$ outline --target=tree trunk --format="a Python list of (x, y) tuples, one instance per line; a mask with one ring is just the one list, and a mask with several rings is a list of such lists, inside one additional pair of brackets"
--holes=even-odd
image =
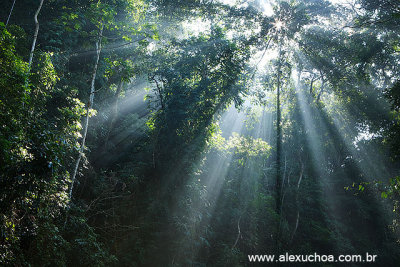
[(320, 91), (317, 97), (317, 102), (319, 102), (322, 94), (325, 88), (325, 81), (322, 71), (320, 71), (321, 79), (322, 82), (321, 83)]
[(6, 22), (5, 26), (7, 27), (7, 26), (9, 22), (9, 20), (12, 14), (16, 0), (14, 0), (12, 6), (10, 10), (9, 15)]
[(281, 114), (280, 101), (281, 73), (280, 75), (281, 69), (281, 51), (279, 51), (279, 59), (277, 73), (277, 100), (276, 104), (277, 108), (277, 165), (276, 186), (277, 199), (276, 204), (276, 210), (277, 214), (280, 214), (281, 208), (281, 154), (281, 144), (282, 140), (281, 133)]
[(284, 169), (283, 174), (281, 178), (281, 184), (280, 191), (281, 189), (280, 209), (280, 213), (282, 213), (282, 206), (283, 206), (286, 193), (285, 188), (286, 174), (287, 166), (287, 162), (286, 157), (285, 155)]
[(83, 133), (82, 142), (77, 160), (75, 166), (72, 178), (69, 194), (69, 197), (71, 200), (75, 179), (76, 181), (76, 177), (81, 159), (83, 154), (88, 129), (89, 117), (90, 109), (92, 109), (93, 105), (95, 90), (95, 83), (96, 75), (98, 67), (99, 60), (102, 47), (102, 38), (103, 28), (104, 26), (102, 25), (100, 30), (98, 39), (96, 43), (96, 50), (97, 54), (95, 63), (92, 76), (90, 94), (89, 101), (87, 107), (86, 115), (85, 120), (85, 124)]
[[(33, 56), (35, 48), (38, 35), (39, 27), (39, 25), (38, 16), (43, 4), (44, 0), (41, 0), (40, 3), (40, 4), (34, 16), (35, 25), (36, 25), (33, 42), (32, 45), (30, 53), (29, 61), (28, 66), (28, 73), (29, 75), (30, 71), (33, 59)], [(11, 16), (11, 13), (10, 14)]]
[(299, 177), (297, 185), (296, 198), (297, 216), (295, 226), (293, 232), (291, 236), (291, 238), (290, 242), (292, 242), (298, 227), (299, 223), (300, 216), (299, 205), (299, 189), (302, 181), (304, 170), (304, 165), (302, 161), (300, 159), (301, 168)]
[(292, 234), (291, 238), (290, 243), (292, 243), (293, 239), (298, 227), (300, 216), (299, 210), (298, 212), (297, 210), (297, 215), (296, 220), (295, 227)]
[(275, 239), (276, 245), (275, 249), (278, 254), (280, 250), (280, 241), (281, 219), (281, 203), (282, 199), (281, 188), (281, 180), (282, 182), (281, 173), (281, 145), (282, 141), (281, 132), (281, 109), (280, 105), (281, 105), (280, 101), (281, 73), (281, 64), (282, 52), (281, 48), (282, 44), (280, 39), (279, 44), (278, 66), (277, 71), (277, 100), (276, 104), (277, 110), (277, 158), (276, 163), (277, 161), (276, 182), (276, 212), (278, 216), (279, 220), (277, 226), (276, 236)]
[(237, 223), (238, 232), (237, 237), (234, 244), (231, 249), (234, 249), (236, 246), (238, 242), (241, 235), (240, 225), (240, 221), (242, 216), (240, 216)]

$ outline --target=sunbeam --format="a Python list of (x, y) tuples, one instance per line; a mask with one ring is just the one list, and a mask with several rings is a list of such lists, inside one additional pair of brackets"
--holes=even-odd
[(379, 266), (400, 266), (400, 21), (400, 2), (387, 0), (126, 0), (38, 1), (4, 1), (0, 14), (0, 266), (166, 266), (177, 267), (275, 265), (356, 266), (367, 264)]

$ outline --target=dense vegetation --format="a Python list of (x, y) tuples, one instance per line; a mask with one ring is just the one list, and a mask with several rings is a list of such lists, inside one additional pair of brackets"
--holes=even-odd
[[(337, 255), (377, 255), (377, 266), (398, 266), (400, 262), (400, 15), (400, 2), (391, 0), (314, 1), (296, 0), (287, 1), (249, 0), (228, 1), (208, 0), (82, 0), (8, 0), (1, 5), (0, 17), (0, 264), (6, 266), (248, 266), (250, 254)], [(360, 266), (354, 262), (345, 266)]]

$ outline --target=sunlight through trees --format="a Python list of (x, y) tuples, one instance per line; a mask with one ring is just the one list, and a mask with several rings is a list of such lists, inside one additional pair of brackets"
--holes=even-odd
[(0, 266), (250, 266), (254, 255), (284, 257), (286, 261), (272, 261), (271, 266), (283, 266), (290, 256), (333, 256), (333, 261), (313, 261), (315, 266), (339, 263), (342, 255), (347, 256), (346, 266), (358, 266), (372, 257), (376, 266), (398, 266), (400, 262), (400, 82), (399, 3), (391, 0), (186, 0), (12, 1), (4, 1), (0, 16)]

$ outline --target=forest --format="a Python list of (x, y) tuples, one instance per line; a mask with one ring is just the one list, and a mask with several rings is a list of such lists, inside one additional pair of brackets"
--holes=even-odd
[(400, 0), (16, 0), (1, 0), (0, 13), (0, 266), (358, 266), (400, 266)]

